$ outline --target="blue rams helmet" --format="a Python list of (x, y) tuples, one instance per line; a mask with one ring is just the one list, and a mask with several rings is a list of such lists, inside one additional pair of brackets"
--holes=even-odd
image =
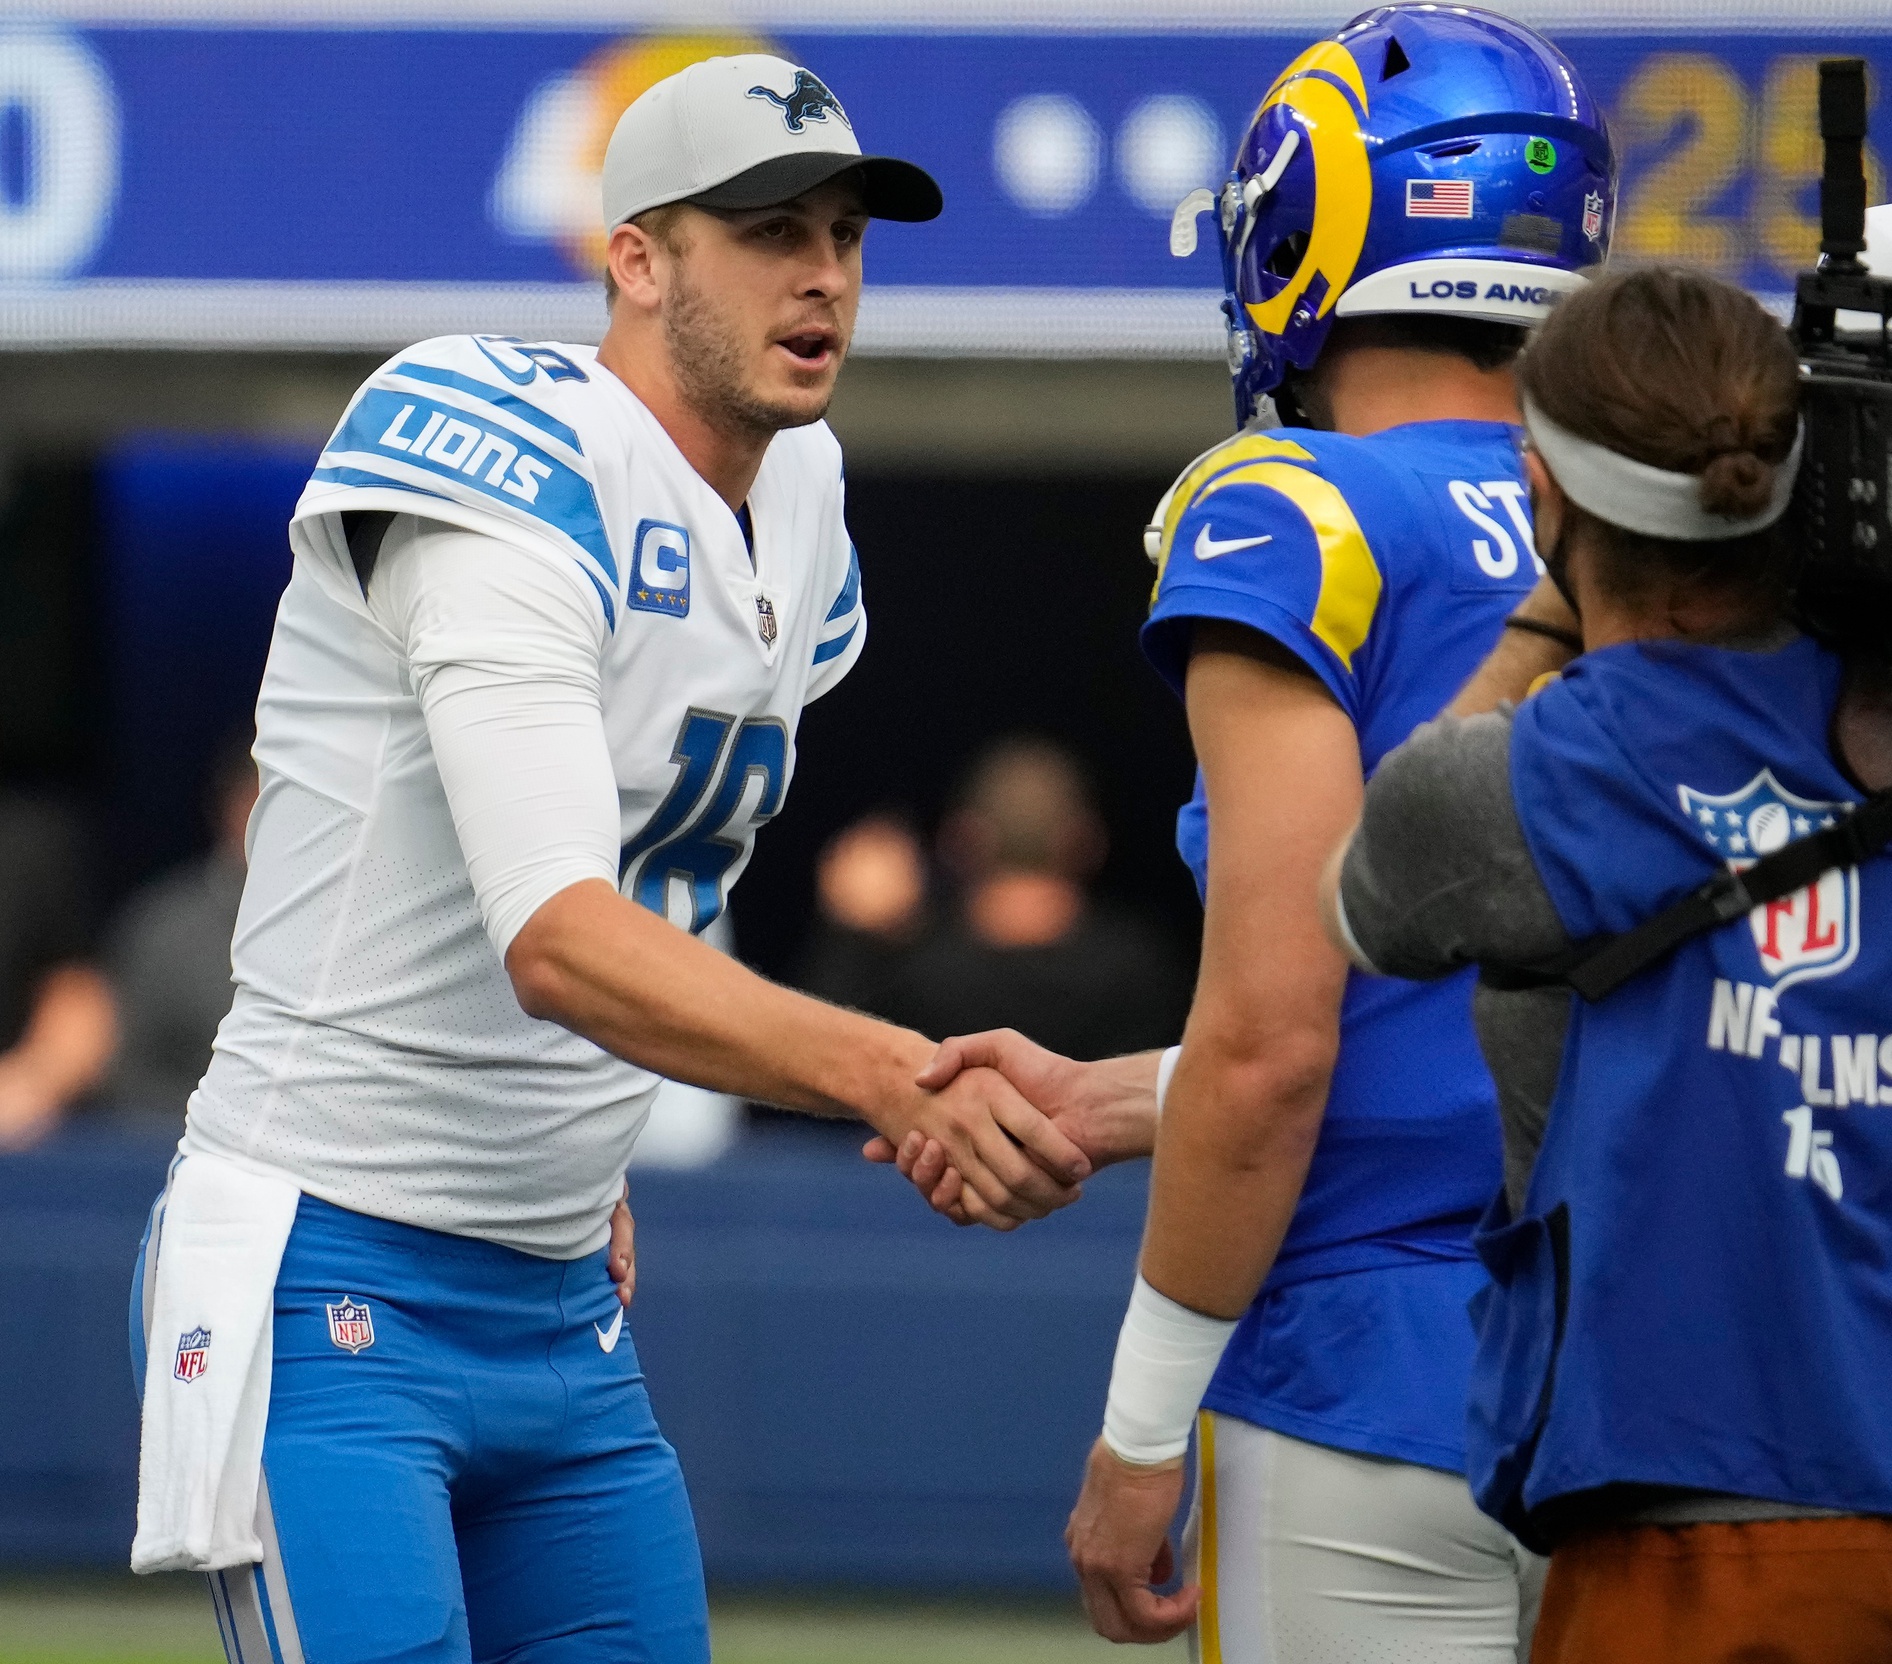
[(1603, 116), (1565, 55), (1533, 31), (1491, 12), (1462, 6), (1395, 4), (1375, 8), (1297, 57), (1271, 85), (1243, 139), (1219, 200), (1201, 191), (1179, 208), (1171, 249), (1184, 254), (1194, 247), (1194, 214), (1218, 208), (1237, 422), (1245, 426), (1291, 368), (1312, 366), (1336, 318), (1380, 314), (1443, 316), (1528, 326), (1606, 257), (1616, 194), (1616, 164)]

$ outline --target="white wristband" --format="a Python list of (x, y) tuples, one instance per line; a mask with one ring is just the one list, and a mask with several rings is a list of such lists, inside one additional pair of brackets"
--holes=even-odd
[(1160, 1056), (1155, 1083), (1155, 1101), (1157, 1116), (1161, 1116), (1169, 1087), (1182, 1054), (1182, 1045), (1177, 1045), (1165, 1050)]
[(1156, 1290), (1138, 1275), (1120, 1332), (1106, 1404), (1103, 1438), (1124, 1461), (1153, 1465), (1183, 1456), (1194, 1417), (1236, 1322), (1214, 1318), (1185, 1307)]

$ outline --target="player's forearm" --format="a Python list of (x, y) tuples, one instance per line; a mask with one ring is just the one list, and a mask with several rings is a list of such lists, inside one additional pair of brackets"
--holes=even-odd
[[(1571, 645), (1530, 628), (1506, 628), (1484, 662), (1451, 703), (1446, 714), (1463, 717), (1495, 710), (1501, 703), (1520, 703), (1542, 677), (1562, 670), (1577, 653)], [(1550, 579), (1545, 577), (1511, 616), (1528, 625), (1537, 625), (1578, 639), (1578, 620)]]
[(1086, 1066), (1080, 1112), (1082, 1133), (1077, 1140), (1098, 1166), (1150, 1156), (1155, 1148), (1158, 1124), (1157, 1078), (1163, 1052), (1151, 1051), (1102, 1060)]
[(1315, 897), (1321, 866), (1333, 844), (1358, 814), (1364, 787), (1352, 723), (1316, 681), (1268, 661), (1213, 646), (1217, 637), (1200, 632), (1187, 683), (1190, 723), (1207, 789), (1210, 823), (1203, 948), (1195, 998), (1158, 1133), (1142, 1274), (1153, 1288), (1188, 1310), (1233, 1319), (1251, 1302), (1288, 1228), (1312, 1156), (1337, 1050), (1346, 967), (1322, 935)]
[(620, 895), (600, 879), (567, 887), (536, 911), (512, 943), (506, 962), (523, 1007), (532, 1015), (560, 1023), (620, 1057), (670, 1078), (818, 1115), (859, 1116), (879, 1126), (884, 1108), (918, 1096), (912, 1081), (933, 1053), (932, 1044), (918, 1034), (818, 1001), (768, 981)]
[(1334, 1037), (1318, 1033), (1278, 1036), (1264, 1051), (1236, 1036), (1221, 1044), (1208, 1025), (1192, 1023), (1157, 1132), (1148, 1222), (1141, 1260), (1141, 1273), (1152, 1286), (1185, 1307), (1217, 1317), (1235, 1318), (1245, 1311), (1265, 1278), (1295, 1212), (1320, 1129), (1335, 1053)]

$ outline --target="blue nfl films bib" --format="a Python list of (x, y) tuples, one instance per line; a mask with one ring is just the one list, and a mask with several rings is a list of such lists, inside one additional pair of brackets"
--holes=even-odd
[[(1534, 1509), (1612, 1482), (1673, 1487), (1862, 1512), (1892, 1512), (1892, 858), (1882, 855), (1692, 940), (1594, 1005), (1576, 999), (1547, 1133), (1520, 1218), (1496, 1203), (1477, 1239), (1493, 1281), (1474, 1306), (1480, 1332), (1469, 1418), (1469, 1476), (1481, 1506), (1531, 1541)], [(1825, 649), (1804, 638), (1769, 654), (1666, 643), (1621, 645), (1587, 656), (1518, 712), (1511, 749), (1514, 800), (1538, 869), (1573, 940), (1626, 930), (1703, 882), (1719, 863), (1747, 863), (1848, 814), (1860, 796), (1827, 751), (1842, 667)]]

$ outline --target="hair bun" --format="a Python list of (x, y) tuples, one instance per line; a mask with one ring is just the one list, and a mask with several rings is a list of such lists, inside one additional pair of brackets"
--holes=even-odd
[(1747, 519), (1763, 511), (1771, 503), (1777, 465), (1765, 462), (1750, 450), (1735, 450), (1713, 457), (1700, 474), (1699, 496), (1702, 508), (1709, 513), (1732, 519)]

